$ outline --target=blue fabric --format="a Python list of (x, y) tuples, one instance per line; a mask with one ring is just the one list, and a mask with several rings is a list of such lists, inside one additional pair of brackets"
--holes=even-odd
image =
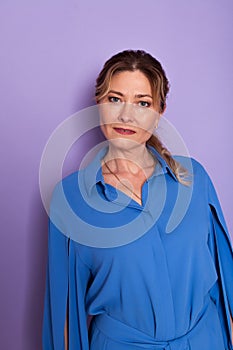
[[(69, 309), (69, 350), (117, 350), (148, 349), (147, 338), (151, 344), (149, 349), (189, 350), (232, 350), (230, 330), (230, 318), (233, 314), (233, 254), (229, 235), (215, 190), (207, 173), (197, 161), (183, 157), (176, 157), (192, 174), (192, 185), (188, 187), (180, 184), (169, 167), (156, 151), (151, 149), (159, 162), (154, 173), (142, 187), (142, 206), (105, 183), (101, 171), (100, 161), (107, 149), (101, 151), (86, 168), (63, 179), (62, 186), (67, 200), (74, 213), (85, 222), (98, 229), (98, 233), (102, 230), (109, 231), (110, 237), (113, 228), (127, 223), (140, 217), (140, 230), (144, 224), (146, 233), (126, 244), (105, 249), (80, 243), (86, 227), (82, 226), (81, 239), (77, 234), (81, 229), (71, 224), (65, 209), (58, 204), (56, 187), (51, 204), (51, 216), (49, 222), (48, 265), (43, 327), (43, 350), (64, 350), (64, 328), (67, 304)], [(98, 324), (99, 314), (117, 323), (117, 327), (104, 327), (107, 323)], [(94, 315), (88, 332), (87, 315)], [(183, 198), (188, 198), (187, 208), (182, 208)], [(180, 198), (181, 206), (175, 211), (177, 205), (177, 198)], [(129, 336), (124, 340), (126, 329)], [(201, 326), (198, 321), (204, 319)], [(164, 193), (164, 182), (167, 188)], [(102, 212), (97, 208), (103, 208)]]

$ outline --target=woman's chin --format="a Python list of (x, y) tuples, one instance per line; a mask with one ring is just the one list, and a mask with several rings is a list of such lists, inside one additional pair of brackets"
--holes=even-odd
[(109, 144), (116, 149), (118, 149), (122, 151), (128, 151), (133, 150), (139, 147), (145, 146), (145, 144), (139, 143), (139, 142), (126, 137), (120, 137), (118, 138), (108, 139)]

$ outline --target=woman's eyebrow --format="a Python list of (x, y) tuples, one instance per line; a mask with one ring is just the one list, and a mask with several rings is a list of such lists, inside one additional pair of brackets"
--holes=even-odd
[(147, 94), (139, 94), (135, 95), (135, 97), (140, 98), (147, 97), (151, 97), (149, 98), (153, 99), (151, 95)]
[(117, 94), (123, 97), (124, 96), (123, 93), (113, 90), (111, 90), (107, 93), (112, 93)]
[[(135, 97), (138, 98), (148, 97), (152, 99), (154, 98), (150, 95), (148, 94), (136, 94)], [(107, 93), (111, 93), (118, 94), (118, 95), (123, 97), (124, 95), (124, 94), (118, 91), (112, 90), (111, 90)]]

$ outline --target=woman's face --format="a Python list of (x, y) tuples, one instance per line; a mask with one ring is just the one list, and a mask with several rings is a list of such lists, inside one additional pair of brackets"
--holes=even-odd
[(100, 102), (100, 119), (102, 131), (107, 139), (119, 147), (133, 147), (139, 144), (145, 144), (146, 142), (151, 136), (158, 123), (160, 116), (158, 110), (159, 109), (154, 106), (158, 104), (153, 100), (151, 86), (149, 81), (145, 75), (137, 69), (135, 72), (127, 71), (116, 73), (111, 79), (108, 93)]

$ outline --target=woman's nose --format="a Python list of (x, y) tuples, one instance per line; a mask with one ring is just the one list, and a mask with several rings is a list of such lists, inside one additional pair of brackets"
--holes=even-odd
[(131, 103), (123, 103), (121, 107), (121, 109), (118, 116), (118, 120), (124, 123), (128, 123), (133, 121), (134, 119), (134, 105)]

